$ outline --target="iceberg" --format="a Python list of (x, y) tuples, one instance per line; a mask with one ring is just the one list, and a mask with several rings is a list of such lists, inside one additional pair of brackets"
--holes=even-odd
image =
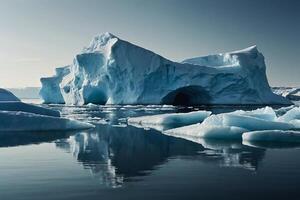
[(47, 78), (41, 78), (40, 80), (42, 84), (43, 87), (41, 89), (39, 93), (40, 95), (43, 99), (44, 103), (62, 104), (65, 103), (65, 102), (61, 93), (55, 91), (60, 90), (60, 86), (59, 85), (62, 80), (62, 78), (70, 72), (69, 66), (65, 66), (65, 67), (56, 68), (56, 72), (55, 76)]
[(269, 86), (266, 75), (266, 68), (263, 55), (253, 46), (243, 50), (197, 58), (187, 59), (182, 62), (174, 62), (143, 48), (130, 43), (119, 38), (110, 33), (106, 33), (94, 38), (88, 47), (84, 48), (80, 53), (75, 56), (72, 64), (65, 67), (56, 69), (56, 76), (41, 79), (42, 86), (40, 94), (45, 103), (64, 103), (74, 105), (79, 105), (91, 103), (96, 104), (160, 104), (183, 105), (216, 104), (292, 104), (289, 100), (272, 92)]

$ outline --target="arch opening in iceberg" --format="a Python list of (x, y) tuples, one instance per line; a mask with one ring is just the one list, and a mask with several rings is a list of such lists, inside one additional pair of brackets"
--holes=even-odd
[(199, 86), (185, 86), (187, 87), (182, 87), (175, 90), (169, 93), (164, 97), (163, 97), (161, 102), (162, 104), (179, 105), (192, 105), (209, 104), (211, 97), (209, 94), (203, 87)]
[(84, 90), (84, 94), (83, 92), (84, 98), (84, 102), (85, 104), (90, 103), (102, 105), (105, 105), (107, 102), (108, 98), (105, 92), (106, 91), (104, 91), (100, 89), (94, 88), (90, 90)]

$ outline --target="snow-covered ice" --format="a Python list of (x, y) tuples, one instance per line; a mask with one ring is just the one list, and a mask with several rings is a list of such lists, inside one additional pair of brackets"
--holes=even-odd
[(204, 125), (198, 124), (194, 124), (192, 125), (186, 126), (173, 129), (171, 129), (164, 131), (165, 134), (173, 136), (183, 136), (185, 135), (198, 137), (202, 138), (217, 139), (230, 139), (228, 140), (237, 139), (241, 139), (242, 134), (248, 130), (239, 127), (229, 126), (208, 125), (202, 126)]
[(291, 102), (283, 97), (272, 93), (267, 80), (266, 73), (266, 68), (263, 55), (259, 52), (255, 46), (239, 51), (196, 58), (188, 59), (180, 63), (171, 61), (150, 51), (123, 40), (109, 33), (95, 37), (87, 48), (75, 56), (72, 64), (63, 68), (58, 68), (55, 76), (41, 79), (42, 87), (40, 94), (46, 103), (86, 104), (90, 103), (101, 104), (183, 104), (187, 105), (200, 104), (291, 104)]
[[(256, 137), (260, 138), (262, 140), (265, 138), (270, 141), (274, 131), (274, 141), (284, 141), (286, 138), (288, 143), (292, 139), (288, 136), (284, 137), (284, 134), (290, 135), (300, 128), (300, 111), (299, 107), (294, 107), (289, 109), (286, 113), (281, 116), (277, 117), (275, 111), (270, 107), (265, 107), (251, 111), (247, 111), (239, 110), (232, 112), (228, 113), (214, 114), (208, 117), (201, 123), (194, 124), (177, 128), (167, 130), (163, 130), (163, 133), (169, 135), (182, 137), (183, 136), (203, 138), (224, 139), (242, 139), (242, 135), (247, 132), (245, 138), (251, 138), (251, 134), (254, 133)], [(262, 133), (262, 137), (258, 137), (258, 136)]]
[(289, 110), (283, 115), (278, 118), (279, 121), (290, 122), (292, 120), (300, 120), (300, 107), (293, 107), (293, 108)]
[(291, 124), (285, 122), (266, 120), (254, 117), (240, 115), (232, 114), (224, 114), (223, 123), (224, 126), (235, 126), (243, 128), (247, 130), (273, 130), (277, 129), (282, 130), (288, 130), (293, 128), (295, 127)]

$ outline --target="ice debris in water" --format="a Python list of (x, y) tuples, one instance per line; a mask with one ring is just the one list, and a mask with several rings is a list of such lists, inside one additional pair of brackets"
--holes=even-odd
[(247, 132), (242, 135), (243, 141), (261, 141), (280, 142), (300, 142), (300, 131), (293, 131), (289, 130), (285, 131), (279, 130), (265, 130), (263, 131), (257, 131)]
[[(300, 129), (300, 108), (295, 106), (295, 107), (289, 109), (286, 113), (281, 116), (277, 116), (275, 111), (270, 107), (266, 107), (250, 111), (237, 110), (233, 112), (210, 115), (205, 118), (203, 122), (181, 127), (167, 130), (163, 130), (163, 133), (169, 135), (182, 137), (183, 136), (203, 138), (224, 139), (256, 139), (270, 141), (276, 141), (280, 142), (285, 141), (289, 142), (292, 141), (299, 142), (297, 129)], [(153, 123), (160, 124), (164, 118), (155, 116), (147, 116), (131, 119), (135, 122), (142, 124)], [(185, 118), (190, 118), (187, 112), (184, 117)], [(192, 122), (192, 119), (184, 119), (187, 121)]]
[(230, 126), (210, 125), (193, 124), (193, 125), (186, 126), (178, 128), (166, 130), (164, 133), (168, 135), (177, 136), (182, 136), (184, 135), (202, 137), (200, 138), (220, 139), (240, 139), (242, 134), (248, 130), (238, 127)]
[(193, 111), (195, 112), (183, 113), (175, 113), (161, 114), (148, 116), (134, 117), (128, 118), (128, 123), (131, 124), (138, 124), (142, 125), (145, 124), (175, 124), (186, 125), (190, 124), (199, 123), (203, 121), (206, 118), (211, 115), (211, 111)]

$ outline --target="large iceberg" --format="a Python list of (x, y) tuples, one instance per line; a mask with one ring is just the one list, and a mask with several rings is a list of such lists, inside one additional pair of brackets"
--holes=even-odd
[(267, 80), (266, 73), (266, 68), (263, 55), (259, 52), (255, 46), (239, 51), (196, 58), (188, 59), (180, 63), (171, 61), (150, 51), (120, 39), (109, 32), (94, 38), (88, 47), (83, 49), (82, 52), (76, 55), (71, 65), (56, 70), (56, 76), (41, 79), (42, 87), (40, 94), (46, 103), (86, 104), (90, 103), (101, 104), (170, 104), (183, 105), (210, 104), (291, 104), (291, 102), (283, 97), (272, 93)]

